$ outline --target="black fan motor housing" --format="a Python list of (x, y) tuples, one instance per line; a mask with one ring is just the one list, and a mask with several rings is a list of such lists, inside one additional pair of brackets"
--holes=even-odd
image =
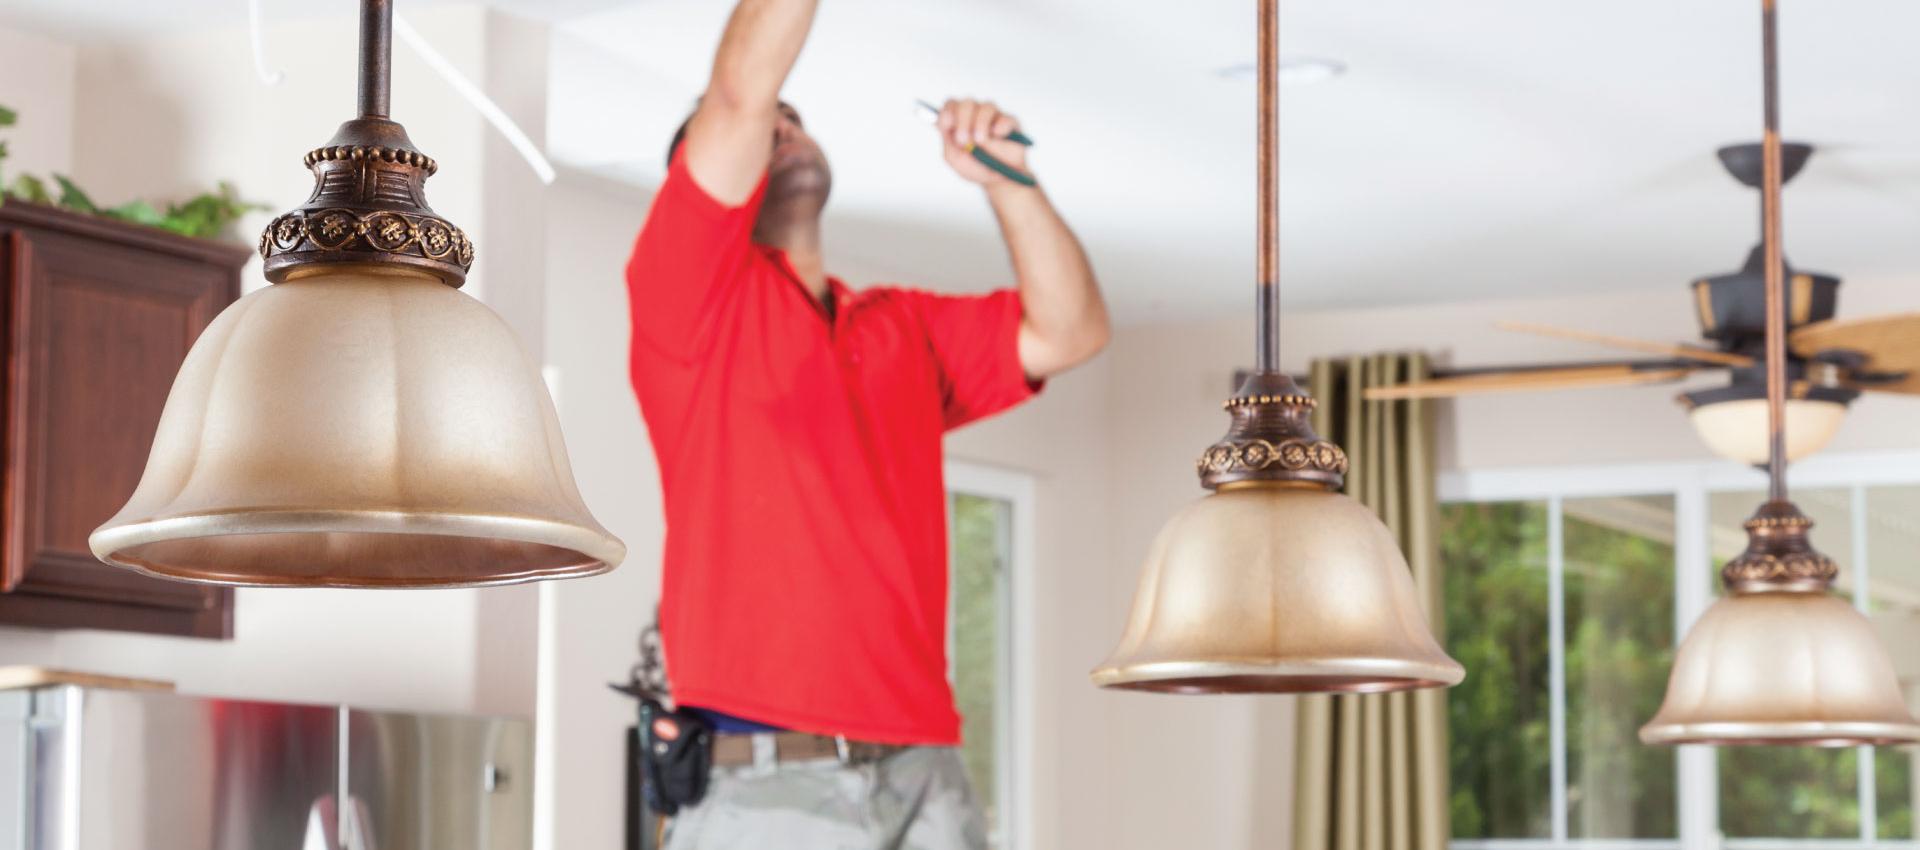
[[(1697, 316), (1703, 336), (1719, 342), (1721, 348), (1731, 351), (1743, 351), (1765, 340), (1765, 286), (1762, 247), (1755, 246), (1741, 271), (1695, 281), (1693, 285)], [(1794, 270), (1789, 263), (1786, 279), (1789, 329), (1830, 319), (1835, 315), (1840, 280), (1833, 276)]]

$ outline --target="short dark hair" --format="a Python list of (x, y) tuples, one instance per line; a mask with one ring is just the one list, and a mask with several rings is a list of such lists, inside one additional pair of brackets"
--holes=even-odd
[(697, 107), (679, 125), (672, 138), (666, 156), (666, 165), (670, 170), (675, 155), (685, 139), (693, 116), (697, 111)]
[[(695, 107), (680, 124), (676, 130), (670, 142), (666, 157), (666, 165), (670, 170), (674, 158), (678, 150), (685, 140), (692, 119), (698, 111), (700, 101), (696, 101)], [(798, 110), (782, 99), (778, 104), (792, 114), (796, 123), (800, 123)]]

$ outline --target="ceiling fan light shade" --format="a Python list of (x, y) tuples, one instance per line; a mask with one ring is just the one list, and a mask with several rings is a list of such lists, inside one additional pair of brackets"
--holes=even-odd
[(622, 561), (625, 546), (592, 518), (575, 485), (554, 407), (534, 362), (498, 314), (429, 273), (401, 266), (326, 266), (247, 295), (216, 318), (189, 352), (169, 395), (144, 474), (125, 508), (90, 536), (91, 549), (103, 561), (164, 577), (224, 585), (328, 587), (435, 587), (491, 585), (601, 573)]
[(1094, 683), (1102, 687), (1183, 694), (1230, 693), (1378, 692), (1453, 685), (1464, 677), (1464, 669), (1439, 647), (1422, 612), (1412, 576), (1392, 534), (1371, 511), (1344, 495), (1317, 486), (1261, 482), (1227, 486), (1187, 506), (1166, 524), (1149, 552), (1124, 635), (1112, 656), (1091, 673)]
[[(1692, 407), (1689, 415), (1696, 432), (1714, 454), (1749, 465), (1765, 465), (1769, 455), (1769, 428), (1767, 403), (1764, 398), (1721, 401)], [(1788, 399), (1785, 403), (1785, 430), (1787, 459), (1793, 462), (1812, 455), (1827, 447), (1845, 420), (1848, 407), (1844, 402), (1818, 399)]]
[(1677, 651), (1664, 701), (1656, 716), (1640, 730), (1640, 739), (1647, 744), (1783, 745), (1826, 746), (1905, 744), (1920, 740), (1920, 729), (1903, 698), (1893, 665), (1867, 618), (1849, 604), (1825, 592), (1734, 593), (1717, 600), (1692, 628)]

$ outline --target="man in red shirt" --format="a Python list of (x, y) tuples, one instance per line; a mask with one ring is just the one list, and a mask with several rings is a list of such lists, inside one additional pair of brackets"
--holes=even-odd
[(965, 297), (886, 287), (853, 290), (825, 272), (820, 223), (832, 180), (828, 163), (792, 108), (777, 98), (812, 24), (819, 0), (740, 0), (723, 35), (706, 93), (669, 153), (669, 169), (627, 267), (632, 323), (631, 375), (660, 468), (667, 521), (660, 627), (677, 704), (706, 713), (718, 727), (712, 787), (674, 822), (669, 848), (983, 848), (985, 833), (957, 754), (960, 724), (946, 673), (948, 573), (941, 435), (1030, 398), (1045, 379), (1092, 358), (1108, 340), (1108, 319), (1092, 270), (1076, 239), (1040, 190), (1005, 178), (969, 155), (973, 144), (1025, 173), (1025, 147), (1008, 141), (1017, 121), (987, 102), (949, 101), (938, 122), (946, 161), (960, 177), (983, 187), (1010, 251), (1018, 288)]

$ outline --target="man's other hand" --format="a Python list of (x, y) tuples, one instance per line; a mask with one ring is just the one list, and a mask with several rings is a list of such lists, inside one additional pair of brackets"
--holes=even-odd
[(970, 182), (983, 186), (1014, 182), (974, 159), (972, 150), (975, 145), (1003, 163), (1017, 170), (1028, 173), (1026, 146), (1010, 141), (1006, 138), (1020, 128), (1017, 119), (990, 102), (951, 98), (942, 106), (937, 125), (941, 133), (945, 159), (958, 175)]

